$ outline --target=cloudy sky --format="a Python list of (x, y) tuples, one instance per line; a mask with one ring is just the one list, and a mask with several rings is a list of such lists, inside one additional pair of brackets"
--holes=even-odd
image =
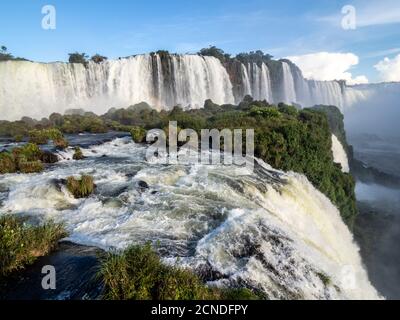
[[(300, 66), (307, 77), (321, 80), (344, 79), (351, 83), (390, 81), (400, 81), (400, 0), (354, 0), (340, 1), (329, 0), (277, 1), (247, 0), (164, 1), (160, 0), (144, 1), (120, 0), (106, 1), (50, 0), (46, 1), (28, 0), (2, 1), (0, 15), (0, 45), (4, 45), (15, 55), (38, 61), (65, 61), (69, 52), (79, 51), (91, 54), (100, 53), (112, 58), (162, 49), (180, 53), (195, 52), (204, 47), (215, 45), (232, 54), (260, 49), (278, 58), (289, 57)], [(53, 5), (56, 10), (56, 30), (46, 30), (42, 28), (42, 9), (43, 5)]]

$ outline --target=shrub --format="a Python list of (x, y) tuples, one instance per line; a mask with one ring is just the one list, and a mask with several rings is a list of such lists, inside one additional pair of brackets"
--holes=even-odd
[(73, 157), (74, 160), (81, 160), (85, 158), (80, 147), (76, 146), (78, 147), (75, 147)]
[(69, 146), (69, 142), (64, 138), (60, 138), (60, 139), (53, 140), (54, 144), (55, 145), (57, 149), (65, 149)]
[(258, 116), (274, 118), (280, 118), (282, 115), (276, 107), (267, 107), (251, 106), (250, 109), (250, 115), (253, 116)]
[(42, 154), (42, 152), (38, 146), (33, 143), (29, 143), (19, 148), (14, 149), (13, 152), (19, 156), (20, 157), (22, 157), (26, 159), (26, 161), (35, 161), (39, 160)]
[(23, 139), (23, 135), (19, 134), (18, 134), (14, 136), (14, 141), (18, 143), (22, 141)]
[(44, 170), (44, 167), (41, 161), (28, 161), (20, 160), (18, 164), (19, 170), (22, 173), (36, 173), (40, 172)]
[(136, 127), (138, 126), (134, 127), (133, 127), (130, 132), (133, 140), (136, 143), (141, 143), (145, 141), (146, 137), (146, 130), (140, 127)]
[(49, 138), (47, 134), (46, 130), (38, 130), (37, 129), (29, 131), (28, 136), (29, 134), (29, 142), (35, 144), (39, 145), (43, 144), (47, 144)]
[(66, 185), (69, 192), (76, 198), (82, 198), (87, 197), (91, 194), (93, 193), (95, 187), (93, 177), (86, 175), (82, 175), (81, 179), (77, 179), (73, 177), (72, 176), (67, 178), (67, 182)]
[(100, 63), (106, 61), (107, 59), (108, 58), (99, 54), (96, 54), (94, 55), (89, 59), (92, 61), (96, 63)]
[(131, 246), (121, 253), (111, 252), (106, 255), (103, 259), (101, 267), (98, 275), (104, 283), (105, 287), (104, 299), (121, 300), (189, 300), (222, 299), (226, 298), (239, 299), (256, 298), (257, 296), (247, 289), (224, 289), (210, 288), (205, 285), (198, 276), (188, 270), (162, 264), (157, 254), (152, 248), (150, 244), (143, 246)]
[(87, 66), (88, 61), (87, 63), (88, 56), (84, 53), (74, 52), (76, 53), (69, 53), (69, 63), (75, 63), (82, 64), (85, 66)]
[(58, 148), (63, 149), (67, 148), (68, 146), (68, 142), (64, 137), (61, 131), (55, 128), (50, 128), (52, 129), (47, 129), (37, 130), (37, 129), (29, 131), (30, 142), (36, 144), (47, 144), (48, 140), (52, 140), (54, 145)]
[(1, 152), (0, 155), (0, 174), (12, 173), (16, 172), (17, 168), (16, 167), (15, 160), (12, 154), (8, 152)]
[(21, 269), (26, 265), (32, 263), (36, 258), (47, 254), (56, 247), (59, 240), (67, 236), (67, 233), (62, 225), (51, 222), (35, 226), (27, 224), (23, 219), (8, 215), (0, 217), (0, 276), (4, 276), (15, 270)]

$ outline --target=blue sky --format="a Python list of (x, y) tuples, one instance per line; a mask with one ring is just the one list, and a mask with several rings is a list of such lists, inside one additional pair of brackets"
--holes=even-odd
[[(194, 52), (209, 45), (215, 45), (233, 54), (245, 51), (260, 49), (277, 57), (296, 56), (321, 52), (352, 53), (359, 58), (359, 63), (350, 65), (348, 70), (353, 76), (364, 75), (372, 82), (378, 81), (378, 70), (373, 67), (386, 57), (391, 61), (400, 53), (400, 0), (354, 0), (337, 1), (329, 0), (281, 1), (251, 0), (247, 1), (225, 0), (183, 1), (164, 1), (158, 0), (146, 1), (100, 0), (96, 1), (58, 0), (15, 0), (1, 2), (0, 21), (0, 44), (6, 45), (13, 54), (37, 61), (66, 61), (68, 52), (79, 51), (93, 54), (97, 52), (113, 58), (163, 49), (178, 53)], [(348, 4), (353, 5), (356, 11), (359, 24), (355, 30), (345, 30), (341, 27), (342, 7)], [(47, 4), (55, 6), (57, 15), (56, 30), (45, 30), (41, 28), (42, 7)]]

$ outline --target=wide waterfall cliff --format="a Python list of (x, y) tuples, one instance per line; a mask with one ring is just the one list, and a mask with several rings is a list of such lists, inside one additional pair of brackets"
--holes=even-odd
[(80, 108), (100, 114), (112, 107), (125, 107), (144, 101), (156, 108), (169, 108), (179, 104), (184, 107), (201, 108), (207, 98), (219, 104), (239, 103), (246, 94), (258, 100), (266, 100), (271, 103), (285, 102), (290, 103), (297, 103), (305, 107), (317, 104), (335, 105), (342, 109), (367, 97), (365, 91), (347, 87), (343, 82), (306, 80), (296, 66), (288, 60), (244, 63), (237, 60), (223, 63), (215, 57), (196, 55), (157, 54), (153, 53), (106, 61), (99, 63), (89, 62), (86, 66), (82, 64), (54, 63), (38, 63), (26, 61), (14, 61), (0, 62), (0, 110), (2, 119), (15, 120), (25, 116), (40, 118), (55, 112), (64, 113), (67, 109)]

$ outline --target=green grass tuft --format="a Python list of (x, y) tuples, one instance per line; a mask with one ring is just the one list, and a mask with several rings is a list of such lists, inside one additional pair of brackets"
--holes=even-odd
[(104, 298), (114, 300), (203, 300), (226, 299), (257, 299), (258, 297), (251, 291), (247, 289), (220, 289), (207, 287), (197, 275), (189, 270), (162, 264), (158, 255), (152, 248), (150, 244), (143, 246), (131, 246), (121, 253), (115, 252), (108, 253), (103, 259), (98, 275), (104, 283), (105, 287), (105, 291)]
[(62, 225), (51, 222), (36, 226), (27, 224), (24, 219), (13, 216), (6, 215), (0, 217), (0, 277), (5, 276), (15, 270), (21, 269), (26, 265), (30, 264), (38, 257), (46, 255), (56, 247), (59, 240), (67, 236), (67, 233)]
[(92, 177), (88, 175), (82, 175), (81, 179), (77, 179), (71, 176), (67, 178), (67, 188), (70, 193), (76, 198), (83, 198), (87, 197), (91, 194), (93, 193), (95, 187), (93, 177)]

